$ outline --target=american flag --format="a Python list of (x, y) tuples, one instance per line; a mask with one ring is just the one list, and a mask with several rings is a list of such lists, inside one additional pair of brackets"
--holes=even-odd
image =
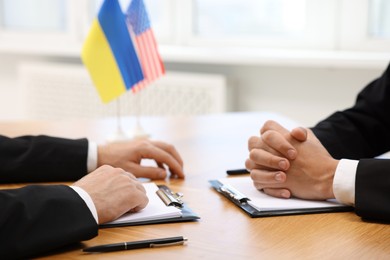
[(135, 45), (141, 65), (144, 76), (144, 79), (132, 88), (133, 92), (136, 92), (144, 87), (165, 73), (165, 69), (160, 55), (158, 51), (157, 44), (151, 25), (144, 2), (141, 0), (132, 0), (126, 12), (126, 22), (131, 35), (133, 36)]

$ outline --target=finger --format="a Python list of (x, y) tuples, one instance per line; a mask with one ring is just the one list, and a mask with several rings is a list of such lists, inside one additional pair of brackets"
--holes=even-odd
[(289, 131), (281, 125), (278, 123), (272, 120), (267, 120), (269, 121), (266, 121), (260, 131), (260, 134), (264, 134), (263, 133), (269, 130), (273, 130), (278, 132), (282, 134), (282, 135), (286, 135), (289, 134)]
[(125, 176), (130, 179), (130, 181), (135, 187), (137, 189), (145, 194), (146, 194), (146, 190), (143, 185), (139, 181), (133, 174), (129, 172), (123, 171), (121, 174)]
[(248, 158), (249, 159), (246, 159), (245, 163), (245, 167), (248, 172), (249, 172), (254, 169), (261, 170), (270, 171), (274, 171), (278, 169), (267, 167), (263, 165), (256, 164), (255, 162)]
[[(255, 168), (260, 169), (262, 169), (263, 167), (260, 167), (262, 166), (256, 164), (255, 162), (248, 158), (247, 160), (246, 158), (245, 164), (245, 168), (249, 171), (250, 171)], [(267, 167), (266, 167), (263, 168), (268, 169)]]
[(136, 188), (144, 194), (146, 194), (146, 190), (144, 186), (143, 187), (142, 183), (137, 180)]
[(249, 151), (255, 148), (262, 148), (264, 145), (262, 139), (258, 136), (251, 136), (248, 140), (248, 151)]
[(128, 172), (124, 171), (125, 172), (120, 173), (128, 177), (133, 180), (136, 180), (136, 177), (132, 174)]
[(162, 163), (156, 162), (157, 166), (158, 167), (165, 170), (164, 164)]
[(130, 212), (137, 212), (145, 208), (149, 202), (149, 200), (147, 196), (143, 194), (141, 195), (143, 196), (138, 196), (140, 197), (136, 200), (139, 202), (138, 205), (131, 209)]
[(151, 143), (155, 145), (161, 149), (167, 152), (173, 156), (181, 166), (182, 168), (183, 166), (183, 161), (180, 155), (174, 146), (160, 141), (151, 141)]
[(250, 151), (254, 149), (261, 149), (266, 151), (272, 154), (277, 155), (281, 155), (280, 153), (271, 147), (266, 144), (262, 139), (262, 138), (257, 136), (253, 136), (249, 138), (248, 143), (248, 150)]
[(274, 169), (286, 170), (290, 167), (290, 163), (286, 158), (280, 157), (261, 149), (254, 149), (250, 151), (249, 156), (250, 160), (252, 160), (255, 164), (269, 168)]
[(182, 165), (182, 161), (181, 163), (171, 154), (160, 148), (156, 146), (149, 146), (148, 148), (143, 150), (141, 153), (142, 153), (144, 158), (148, 158), (153, 159), (158, 163), (162, 163), (167, 165), (170, 171), (173, 175), (177, 175), (180, 178), (184, 178), (184, 174)]
[(280, 187), (280, 185), (286, 181), (286, 175), (284, 172), (278, 171), (271, 171), (254, 169), (250, 172), (250, 176), (253, 181), (254, 184), (257, 189), (271, 188), (275, 188)]
[(147, 166), (143, 166), (136, 164), (134, 164), (130, 167), (132, 168), (132, 172), (136, 173), (137, 176), (141, 176), (145, 178), (148, 178), (154, 180), (161, 179), (165, 179), (167, 176), (167, 171), (163, 168)]
[(291, 193), (288, 189), (280, 188), (264, 188), (263, 191), (268, 195), (279, 198), (284, 198), (286, 199), (291, 198)]
[(301, 142), (306, 141), (307, 137), (307, 131), (306, 129), (302, 127), (297, 127), (299, 128), (294, 128), (291, 132), (291, 136), (293, 136), (296, 140), (301, 141)]
[(287, 158), (291, 160), (295, 159), (297, 154), (296, 150), (286, 138), (280, 132), (273, 130), (268, 130), (261, 135), (261, 138), (266, 145), (275, 150)]

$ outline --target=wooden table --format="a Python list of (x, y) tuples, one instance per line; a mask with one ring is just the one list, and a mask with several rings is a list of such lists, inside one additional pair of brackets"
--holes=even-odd
[[(364, 222), (352, 212), (260, 218), (252, 219), (226, 199), (209, 187), (208, 180), (226, 176), (226, 169), (242, 168), (247, 155), (247, 141), (250, 135), (258, 135), (259, 130), (266, 119), (274, 119), (281, 121), (288, 127), (294, 126), (294, 122), (273, 113), (232, 113), (227, 114), (191, 117), (141, 118), (141, 124), (151, 134), (151, 138), (173, 143), (183, 157), (185, 166), (186, 180), (174, 179), (156, 183), (167, 183), (174, 192), (182, 192), (188, 205), (202, 217), (198, 222), (177, 223), (101, 229), (97, 238), (52, 253), (41, 258), (93, 259), (249, 259), (390, 259), (390, 225)], [(116, 124), (115, 118), (98, 120), (46, 122), (0, 122), (0, 134), (12, 136), (31, 134), (45, 134), (72, 138), (85, 137), (98, 142), (104, 142), (105, 138), (115, 130)], [(85, 254), (80, 250), (85, 246), (92, 246), (101, 244), (173, 236), (183, 235), (189, 239), (187, 245), (150, 249), (145, 249), (99, 254)], [(130, 130), (135, 124), (135, 118), (122, 118), (123, 127)], [(19, 185), (1, 185), (0, 188), (18, 187)]]

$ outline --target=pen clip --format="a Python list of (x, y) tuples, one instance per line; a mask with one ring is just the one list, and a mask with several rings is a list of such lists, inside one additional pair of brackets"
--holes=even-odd
[(220, 187), (221, 192), (240, 203), (245, 203), (250, 199), (248, 198), (240, 192), (231, 186), (232, 185), (225, 184)]
[(184, 245), (184, 243), (185, 243), (187, 239), (185, 239), (182, 241), (167, 243), (152, 244), (154, 243), (150, 244), (150, 248), (155, 248), (168, 246), (179, 245)]
[(184, 202), (180, 199), (183, 197), (183, 194), (179, 193), (173, 193), (171, 190), (164, 186), (161, 186), (156, 192), (157, 194), (164, 203), (168, 206), (182, 207)]

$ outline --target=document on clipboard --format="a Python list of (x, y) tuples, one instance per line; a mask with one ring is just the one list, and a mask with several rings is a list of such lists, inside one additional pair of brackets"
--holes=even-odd
[(111, 222), (100, 225), (102, 228), (106, 227), (129, 226), (136, 225), (153, 224), (175, 222), (193, 221), (201, 218), (196, 214), (184, 203), (182, 194), (172, 192), (166, 185), (157, 185), (154, 183), (144, 183), (143, 185), (145, 188), (149, 202), (147, 206), (139, 212), (127, 213), (115, 220)]
[(304, 200), (295, 198), (285, 199), (272, 197), (256, 189), (250, 177), (235, 177), (233, 178), (224, 178), (217, 180), (213, 180), (209, 181), (212, 186), (215, 190), (223, 195), (243, 210), (252, 217), (260, 217), (288, 215), (322, 213), (339, 212), (352, 211), (353, 207), (341, 204), (335, 200), (318, 201), (316, 200)]

